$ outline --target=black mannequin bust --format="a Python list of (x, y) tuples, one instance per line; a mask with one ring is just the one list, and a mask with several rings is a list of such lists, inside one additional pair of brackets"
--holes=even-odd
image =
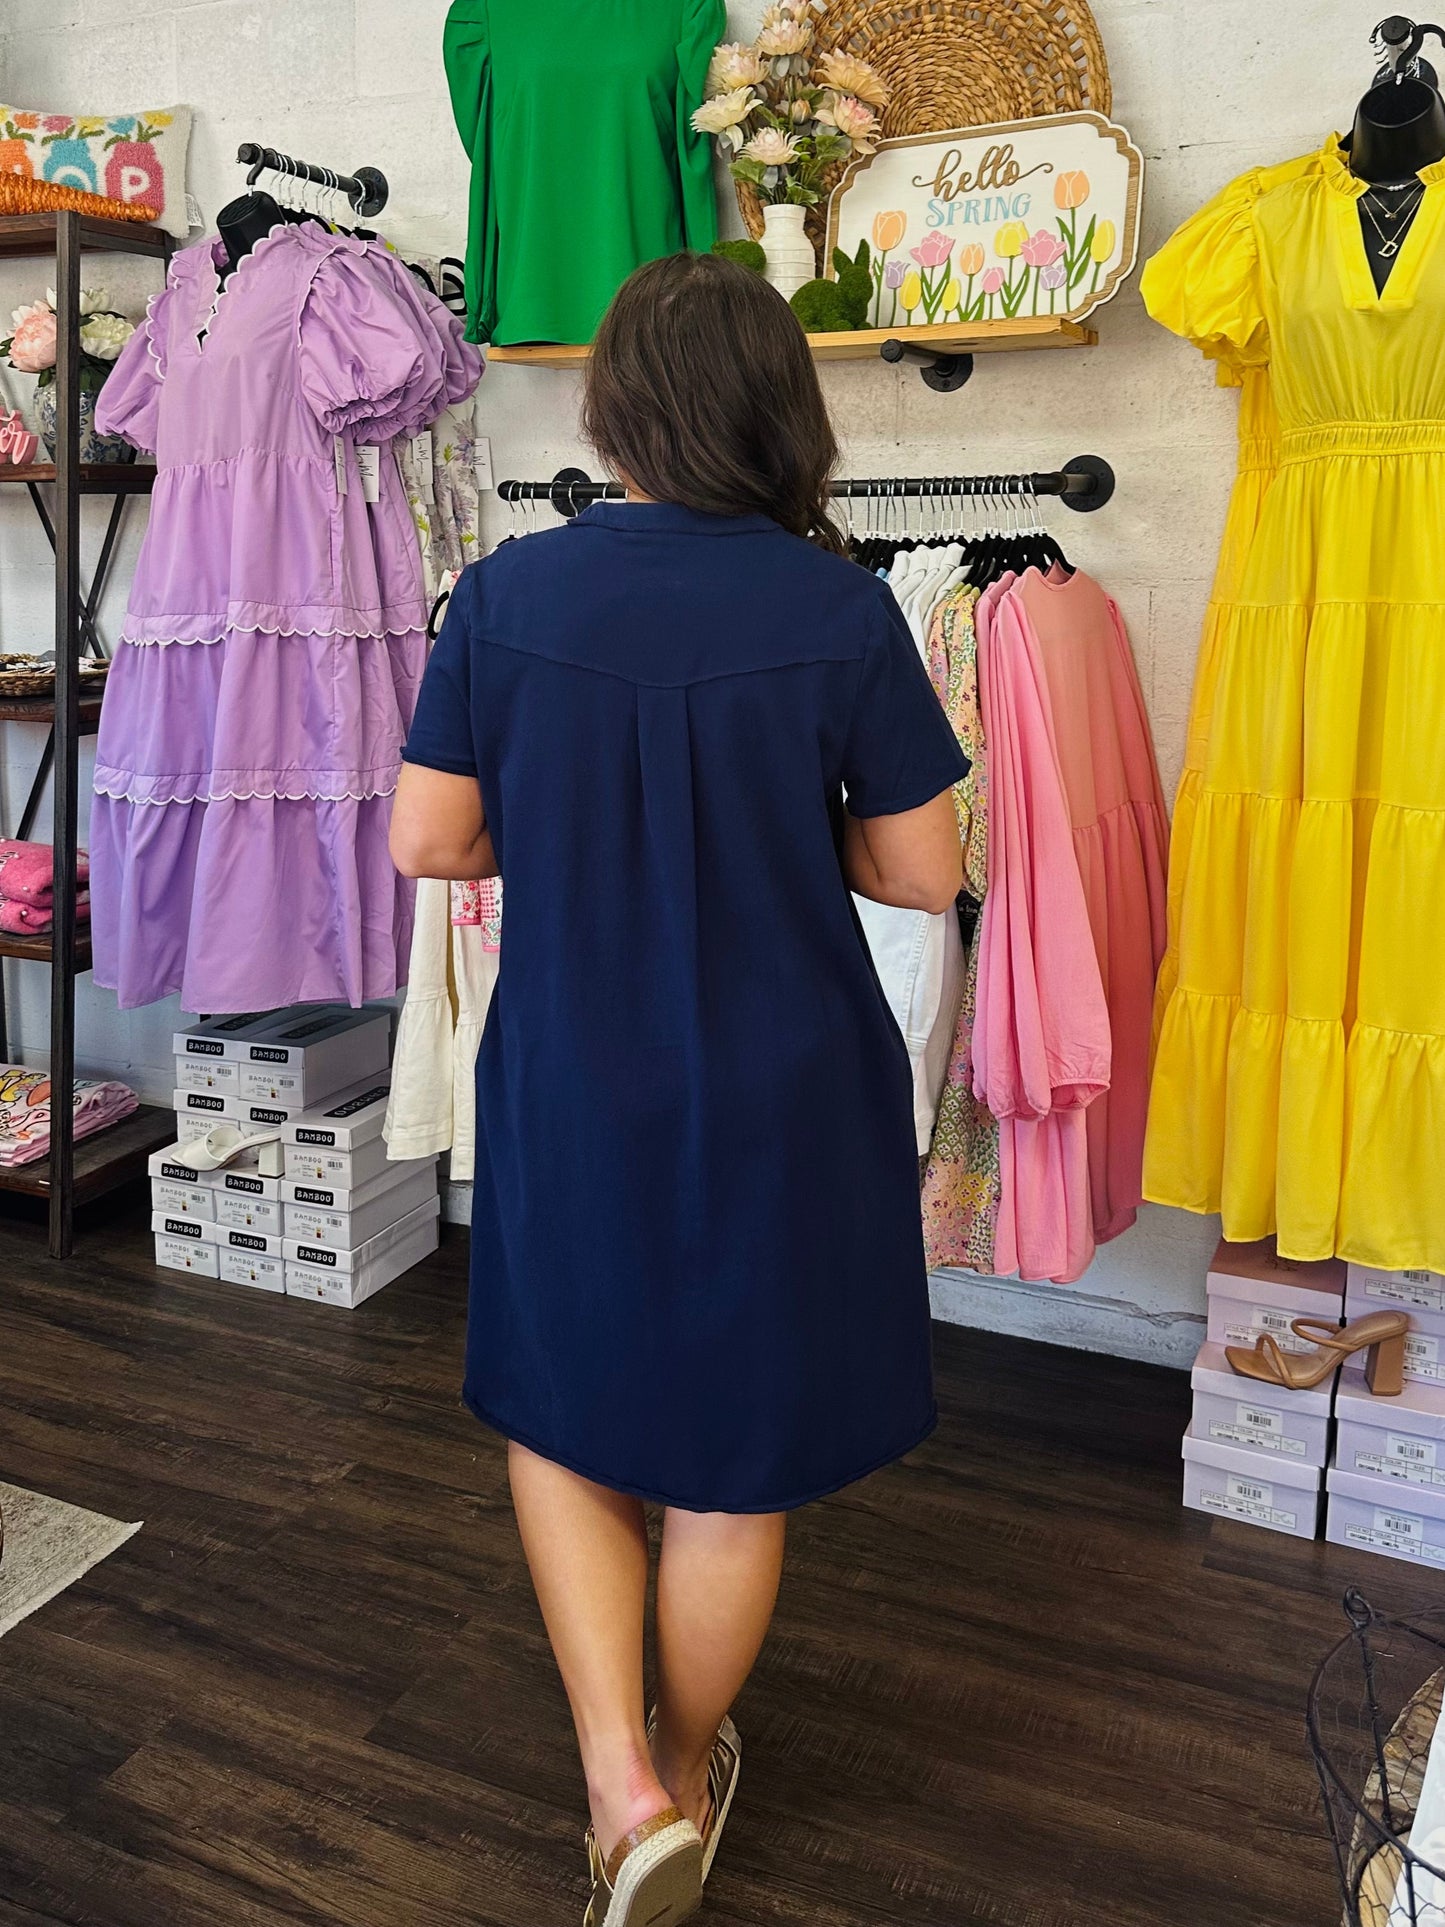
[(225, 249), (227, 260), (221, 271), (222, 284), (240, 260), (250, 253), (259, 241), (286, 218), (285, 212), (272, 196), (260, 190), (245, 194), (227, 204), (217, 215), (217, 230)]
[(1360, 221), (1377, 294), (1383, 291), (1402, 241), (1415, 217), (1418, 190), (1413, 181), (1421, 169), (1445, 158), (1445, 102), (1436, 88), (1417, 78), (1382, 81), (1360, 100), (1351, 136), (1349, 159), (1352, 173), (1378, 190), (1360, 198)]

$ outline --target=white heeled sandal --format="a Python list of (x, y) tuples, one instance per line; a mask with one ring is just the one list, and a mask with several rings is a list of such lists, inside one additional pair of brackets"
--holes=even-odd
[(279, 1129), (247, 1134), (235, 1125), (219, 1124), (206, 1133), (177, 1148), (171, 1160), (199, 1173), (222, 1168), (244, 1152), (257, 1147), (260, 1151), (259, 1166), (261, 1176), (279, 1177), (285, 1167)]

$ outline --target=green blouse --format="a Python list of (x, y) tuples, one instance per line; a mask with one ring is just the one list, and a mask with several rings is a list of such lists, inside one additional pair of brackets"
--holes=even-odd
[(472, 163), (467, 260), (468, 339), (480, 342), (589, 342), (620, 283), (640, 264), (687, 247), (709, 249), (717, 235), (710, 141), (691, 130), (690, 115), (704, 98), (709, 60), (726, 27), (726, 0), (454, 0), (445, 25), (444, 55), (455, 118)]

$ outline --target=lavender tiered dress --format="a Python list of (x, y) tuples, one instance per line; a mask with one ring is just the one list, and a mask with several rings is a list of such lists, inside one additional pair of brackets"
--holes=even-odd
[[(276, 228), (220, 287), (218, 242), (183, 251), (104, 388), (96, 421), (158, 456), (151, 515), (101, 716), (90, 832), (95, 976), (129, 1009), (177, 992), (188, 1011), (227, 1012), (311, 1001), (384, 998), (405, 981), (412, 889), (396, 876), (386, 850), (391, 801), (426, 653), (426, 607), (418, 548), (400, 478), (383, 445), (418, 429), (473, 390), (482, 364), (455, 320), (385, 249), (309, 224)], [(355, 448), (381, 443), (379, 500), (365, 503)]]

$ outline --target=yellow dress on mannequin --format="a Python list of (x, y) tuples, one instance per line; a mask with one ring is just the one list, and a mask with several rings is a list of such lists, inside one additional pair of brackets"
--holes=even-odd
[(1282, 1255), (1308, 1261), (1337, 1253), (1369, 1265), (1445, 1269), (1445, 442), (1445, 162), (1423, 170), (1424, 195), (1381, 295), (1376, 294), (1361, 232), (1357, 182), (1333, 137), (1319, 156), (1240, 178), (1184, 225), (1145, 270), (1144, 296), (1152, 314), (1232, 369), (1266, 369), (1279, 425), (1278, 462), (1240, 566), (1221, 571), (1191, 712), (1191, 785), (1151, 1097), (1144, 1191), (1153, 1201), (1223, 1214), (1226, 1237), (1247, 1241), (1277, 1232)]

